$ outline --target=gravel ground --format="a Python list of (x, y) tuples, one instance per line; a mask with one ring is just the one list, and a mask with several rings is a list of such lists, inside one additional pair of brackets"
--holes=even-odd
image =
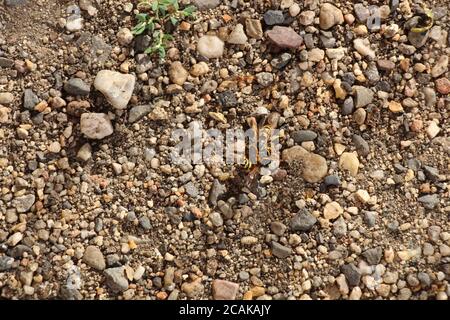
[[(119, 0), (2, 0), (0, 6), (0, 297), (7, 299), (244, 299), (248, 300), (369, 299), (447, 300), (450, 293), (450, 141), (449, 2), (445, 0), (424, 1), (402, 0), (397, 8), (390, 8), (388, 1), (260, 0), (191, 0), (199, 9), (194, 17), (171, 29), (173, 36), (164, 62), (143, 53), (151, 36), (131, 34), (138, 11), (136, 3)], [(271, 177), (259, 171), (251, 187), (246, 183), (249, 174), (236, 166), (218, 166), (215, 162), (176, 164), (169, 156), (176, 144), (171, 135), (175, 129), (188, 128), (191, 121), (199, 121), (204, 128), (226, 129), (246, 126), (247, 117), (272, 113), (279, 117), (281, 166)], [(421, 33), (411, 31), (426, 6), (434, 12), (434, 27)], [(369, 4), (378, 6), (381, 18), (379, 27), (372, 28)]]

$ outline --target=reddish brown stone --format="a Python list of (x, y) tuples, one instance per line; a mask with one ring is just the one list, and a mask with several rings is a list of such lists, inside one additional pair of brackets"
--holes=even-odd
[(435, 83), (437, 91), (442, 94), (449, 94), (450, 92), (450, 80), (449, 80), (446, 78), (441, 78), (437, 80), (436, 79)]
[(388, 71), (393, 70), (395, 68), (395, 64), (391, 61), (386, 59), (381, 59), (377, 61), (378, 68), (381, 70)]
[(279, 48), (290, 48), (294, 49), (299, 47), (303, 42), (303, 38), (298, 34), (291, 28), (289, 27), (276, 26), (271, 30), (267, 31), (266, 34), (269, 40)]
[(239, 289), (239, 284), (235, 283), (229, 281), (217, 279), (213, 281), (212, 286), (212, 294), (214, 299), (217, 300), (235, 300), (237, 294)]

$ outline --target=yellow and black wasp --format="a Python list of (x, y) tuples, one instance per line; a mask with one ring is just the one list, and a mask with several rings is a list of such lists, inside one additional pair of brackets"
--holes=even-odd
[(246, 120), (249, 127), (249, 139), (246, 152), (234, 175), (236, 186), (248, 188), (247, 189), (252, 192), (256, 192), (258, 184), (258, 178), (262, 167), (267, 166), (271, 163), (278, 150), (276, 150), (276, 143), (279, 137), (276, 133), (276, 129), (278, 125), (279, 117), (280, 117), (278, 113), (272, 113), (267, 116), (264, 116), (258, 123), (255, 117), (250, 117)]

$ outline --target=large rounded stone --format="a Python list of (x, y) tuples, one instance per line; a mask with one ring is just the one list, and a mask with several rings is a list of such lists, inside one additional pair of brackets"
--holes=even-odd
[(91, 139), (102, 139), (107, 136), (111, 135), (113, 132), (113, 128), (111, 123), (107, 115), (102, 113), (82, 113), (80, 120), (80, 128), (82, 133), (87, 137)]
[(330, 29), (332, 27), (338, 24), (342, 24), (344, 22), (344, 18), (341, 10), (329, 3), (326, 3), (321, 6), (320, 12), (319, 19), (320, 28), (324, 30)]
[(199, 39), (197, 46), (197, 50), (199, 54), (203, 56), (211, 59), (214, 58), (218, 58), (222, 56), (224, 51), (224, 43), (221, 39), (216, 36), (209, 35), (205, 35)]
[(294, 146), (294, 147), (284, 150), (282, 154), (282, 159), (287, 162), (290, 163), (297, 161), (301, 164), (302, 168), (302, 178), (308, 182), (312, 183), (316, 183), (320, 181), (327, 175), (328, 169), (327, 163), (325, 158), (319, 155), (309, 152), (301, 146)]
[(131, 98), (134, 88), (136, 79), (134, 75), (126, 74), (121, 74), (123, 73), (107, 70), (101, 70), (97, 75), (94, 82), (94, 87), (104, 95), (108, 101), (114, 108), (119, 109), (124, 109), (127, 107), (128, 103)]

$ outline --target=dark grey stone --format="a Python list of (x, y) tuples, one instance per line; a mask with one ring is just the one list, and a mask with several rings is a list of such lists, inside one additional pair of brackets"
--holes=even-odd
[(320, 41), (323, 47), (326, 48), (334, 48), (336, 44), (336, 39), (334, 37), (330, 37), (322, 35), (320, 37)]
[(336, 175), (329, 175), (325, 177), (324, 182), (325, 186), (330, 187), (339, 187), (341, 183), (339, 177)]
[(14, 259), (10, 257), (6, 256), (0, 256), (0, 272), (3, 272), (11, 269), (14, 261)]
[(237, 105), (237, 99), (235, 93), (231, 91), (224, 91), (226, 92), (219, 93), (218, 96), (218, 100), (222, 107), (227, 108), (233, 107)]
[(106, 263), (108, 267), (115, 267), (120, 266), (120, 257), (116, 254), (111, 254), (106, 256)]
[(299, 144), (306, 141), (312, 141), (316, 139), (317, 138), (317, 134), (313, 131), (309, 130), (300, 130), (292, 133), (292, 137), (294, 141), (298, 144)]
[(403, 173), (407, 171), (407, 168), (406, 168), (400, 164), (399, 163), (395, 163), (397, 164), (394, 164), (394, 169), (396, 173)]
[(133, 123), (137, 122), (138, 121), (150, 113), (153, 108), (153, 106), (151, 105), (140, 105), (132, 108), (129, 113), (128, 122)]
[(199, 10), (204, 10), (216, 8), (218, 6), (219, 6), (222, 1), (223, 0), (193, 0), (192, 4), (193, 3)]
[(273, 241), (272, 244), (272, 252), (274, 256), (281, 259), (285, 259), (286, 258), (292, 254), (292, 249), (281, 244), (277, 242)]
[(417, 276), (418, 279), (423, 287), (428, 287), (430, 286), (432, 282), (430, 276), (425, 272), (419, 272)]
[(341, 111), (343, 115), (349, 115), (353, 113), (354, 108), (354, 104), (353, 99), (352, 97), (347, 97), (349, 98), (345, 99), (344, 103), (343, 103)]
[(275, 68), (280, 69), (284, 67), (289, 63), (292, 58), (292, 55), (288, 53), (284, 53), (279, 56), (273, 59), (272, 58), (271, 65)]
[(350, 264), (343, 265), (341, 268), (342, 273), (345, 275), (347, 281), (350, 286), (358, 286), (359, 283), (361, 279), (361, 274), (359, 270), (354, 264), (350, 263)]
[(64, 86), (64, 90), (69, 94), (75, 96), (85, 96), (89, 95), (90, 91), (90, 86), (83, 81), (82, 79), (76, 78), (72, 78), (67, 82), (66, 82)]
[(275, 25), (282, 25), (285, 19), (282, 11), (278, 10), (269, 10), (264, 14), (263, 18), (266, 25), (270, 26)]
[(0, 57), (0, 67), (6, 68), (10, 68), (14, 66), (14, 60), (2, 57)]
[(149, 218), (147, 216), (143, 216), (139, 218), (139, 223), (142, 228), (146, 230), (150, 230), (151, 228), (151, 224)]
[(365, 211), (364, 214), (364, 221), (367, 225), (369, 227), (373, 227), (375, 226), (378, 214), (376, 212), (370, 211)]
[(290, 226), (293, 231), (299, 231), (306, 232), (311, 230), (315, 224), (316, 224), (317, 220), (314, 216), (305, 209), (302, 209), (291, 219)]
[(406, 166), (410, 169), (416, 172), (420, 169), (421, 165), (421, 162), (418, 160), (414, 158), (412, 159), (408, 159), (406, 163)]
[(9, 250), (8, 251), (8, 255), (16, 259), (22, 258), (24, 253), (26, 252), (27, 254), (32, 255), (33, 253), (32, 249), (31, 248), (27, 246), (22, 244), (19, 244)]
[(434, 209), (439, 203), (439, 199), (437, 194), (433, 194), (431, 195), (426, 195), (418, 198), (418, 201), (423, 204), (425, 208), (430, 209)]
[(151, 42), (151, 37), (148, 35), (140, 35), (136, 37), (135, 40), (134, 46), (136, 53), (142, 53), (150, 46)]
[[(313, 34), (308, 33), (303, 36), (303, 37), (306, 48), (309, 49), (315, 48), (316, 39), (315, 39)], [(302, 61), (306, 61), (306, 58), (305, 60), (299, 59)]]
[(23, 5), (27, 3), (27, 0), (5, 0), (6, 7), (7, 6), (13, 7), (16, 6)]
[(375, 265), (379, 263), (380, 262), (383, 251), (381, 247), (375, 247), (377, 248), (372, 248), (365, 251), (362, 254), (370, 265)]
[(337, 237), (339, 238), (345, 236), (347, 233), (347, 226), (342, 216), (333, 223), (333, 234)]
[(359, 135), (355, 134), (352, 137), (352, 141), (355, 146), (357, 153), (361, 156), (365, 157), (370, 153), (370, 149), (369, 145), (366, 140)]
[(124, 267), (118, 267), (114, 268), (110, 268), (105, 270), (104, 272), (107, 286), (114, 292), (122, 292), (128, 289), (128, 281), (125, 276), (124, 273)]
[(377, 83), (376, 87), (379, 91), (390, 92), (391, 92), (391, 85), (386, 81), (382, 80)]
[(394, 220), (392, 221), (387, 224), (387, 228), (388, 228), (390, 232), (397, 232), (399, 227), (399, 222), (396, 220)]
[(30, 89), (25, 89), (24, 91), (23, 104), (24, 108), (28, 110), (34, 110), (34, 108), (40, 101), (36, 94)]
[(348, 72), (346, 73), (342, 76), (342, 82), (345, 82), (351, 85), (353, 85), (355, 81), (355, 76), (351, 73)]
[(64, 300), (82, 300), (83, 298), (82, 294), (75, 288), (70, 288), (64, 285), (64, 286), (61, 287), (59, 294), (60, 298)]
[(438, 181), (439, 179), (439, 170), (433, 167), (428, 166), (424, 165), (426, 166), (423, 166), (424, 174), (425, 172), (426, 177), (432, 181)]

